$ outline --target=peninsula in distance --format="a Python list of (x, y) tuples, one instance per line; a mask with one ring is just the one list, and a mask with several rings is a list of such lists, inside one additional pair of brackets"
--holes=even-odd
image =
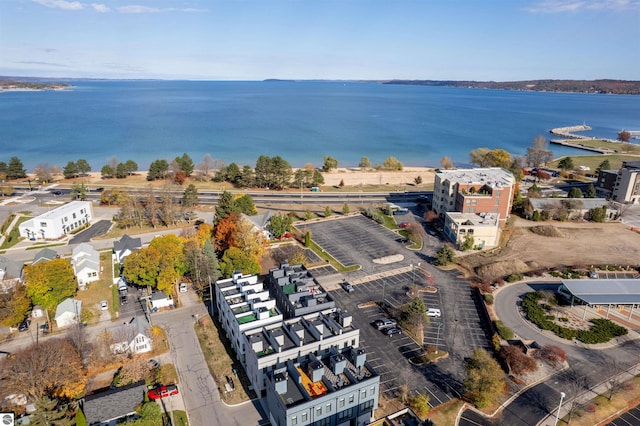
[[(555, 92), (591, 93), (612, 94), (640, 95), (640, 81), (616, 80), (611, 79), (591, 80), (567, 80), (546, 79), (542, 80), (532, 80), (505, 82), (483, 81), (429, 80), (349, 80), (347, 81), (368, 82), (376, 82), (384, 84), (412, 85), (489, 89), (526, 91)], [(264, 81), (321, 81), (315, 80), (268, 79)]]
[[(355, 82), (375, 82), (385, 84), (412, 85), (471, 88), (549, 92), (564, 92), (587, 93), (640, 95), (640, 81), (604, 79), (598, 80), (560, 80), (548, 79), (546, 80), (531, 80), (507, 82), (481, 81), (429, 80), (343, 80)], [(0, 90), (58, 90), (68, 88), (72, 85), (66, 83), (51, 83), (52, 79), (28, 77), (0, 77)], [(275, 79), (265, 79), (266, 82), (291, 81), (343, 81), (341, 80), (309, 80)], [(85, 78), (80, 79), (68, 78), (58, 78), (57, 81), (92, 80)]]

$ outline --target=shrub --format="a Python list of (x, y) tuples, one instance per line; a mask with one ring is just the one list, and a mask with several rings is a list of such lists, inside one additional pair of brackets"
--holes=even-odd
[(537, 364), (534, 359), (526, 355), (519, 347), (512, 345), (501, 348), (500, 355), (513, 373), (518, 374), (522, 374), (534, 371), (537, 369)]
[(524, 277), (523, 274), (519, 273), (511, 273), (507, 278), (507, 282), (512, 283), (517, 281), (521, 281)]
[(487, 305), (493, 305), (494, 301), (494, 296), (491, 294), (484, 294), (483, 296), (485, 301)]
[(494, 322), (494, 325), (499, 335), (505, 340), (510, 340), (514, 338), (514, 331), (504, 324), (501, 320), (498, 320)]
[(557, 367), (566, 361), (566, 353), (563, 349), (558, 346), (554, 345), (548, 345), (541, 348), (538, 352), (538, 357), (549, 362), (552, 366)]

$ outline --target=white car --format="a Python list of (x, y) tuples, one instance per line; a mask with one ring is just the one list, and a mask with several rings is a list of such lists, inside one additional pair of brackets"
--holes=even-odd
[(107, 310), (108, 308), (108, 302), (105, 300), (101, 301), (100, 304), (101, 310)]
[(188, 283), (182, 282), (179, 286), (179, 292), (182, 293), (186, 293), (188, 291), (187, 284)]
[(433, 308), (429, 308), (427, 311), (427, 315), (430, 317), (434, 317), (438, 318), (441, 316), (441, 312), (440, 309)]

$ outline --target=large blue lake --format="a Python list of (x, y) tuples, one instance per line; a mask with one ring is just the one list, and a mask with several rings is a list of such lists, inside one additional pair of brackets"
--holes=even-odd
[[(20, 157), (28, 171), (43, 163), (60, 166), (84, 157), (96, 172), (113, 156), (122, 162), (132, 158), (143, 171), (155, 159), (173, 159), (186, 151), (197, 164), (207, 152), (215, 159), (254, 166), (259, 155), (281, 156), (296, 168), (308, 163), (321, 166), (326, 155), (335, 157), (341, 166), (356, 166), (364, 155), (375, 165), (392, 155), (408, 166), (438, 166), (442, 156), (450, 156), (458, 166), (468, 163), (468, 153), (477, 147), (502, 148), (516, 155), (524, 154), (536, 135), (549, 136), (548, 129), (585, 123), (594, 129), (585, 135), (614, 138), (621, 129), (640, 130), (640, 96), (526, 92), (335, 82), (206, 82), (170, 81), (79, 81), (71, 90), (56, 92), (0, 92), (0, 161), (7, 162), (13, 156)], [(551, 146), (556, 156), (581, 154), (585, 152)]]

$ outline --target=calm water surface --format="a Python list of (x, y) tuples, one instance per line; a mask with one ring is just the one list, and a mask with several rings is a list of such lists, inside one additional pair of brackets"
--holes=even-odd
[[(334, 82), (196, 82), (174, 81), (85, 81), (74, 83), (74, 89), (60, 92), (0, 92), (0, 161), (7, 161), (13, 156), (19, 157), (29, 171), (41, 163), (60, 166), (84, 157), (96, 172), (113, 156), (122, 161), (133, 159), (143, 171), (155, 159), (170, 160), (187, 152), (197, 164), (207, 152), (215, 159), (253, 166), (259, 155), (280, 155), (295, 167), (310, 163), (320, 167), (326, 154), (338, 158), (340, 166), (356, 166), (364, 155), (375, 165), (392, 155), (408, 166), (438, 166), (440, 158), (447, 155), (460, 165), (467, 164), (469, 151), (478, 147), (501, 148), (518, 155), (523, 154), (536, 136), (546, 135), (551, 128), (586, 123), (594, 129), (585, 135), (614, 138), (621, 129), (640, 130), (640, 96), (627, 96), (526, 92)], [(551, 146), (556, 156), (577, 155), (585, 152)]]

